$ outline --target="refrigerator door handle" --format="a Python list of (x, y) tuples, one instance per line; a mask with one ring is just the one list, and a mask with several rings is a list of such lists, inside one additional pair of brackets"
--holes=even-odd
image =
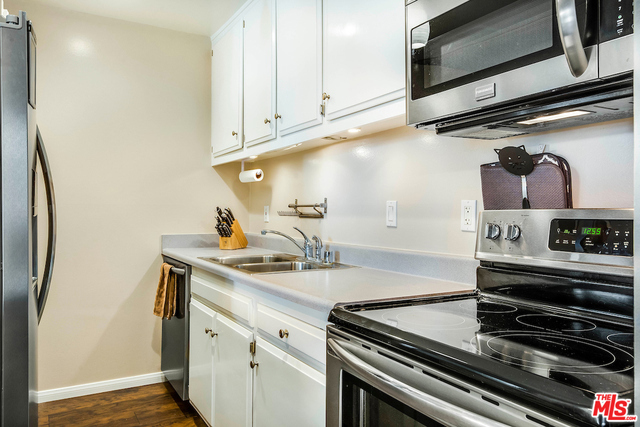
[(48, 240), (44, 272), (40, 291), (38, 295), (37, 307), (38, 317), (38, 324), (40, 321), (43, 313), (50, 288), (54, 264), (56, 245), (57, 227), (55, 196), (50, 167), (46, 151), (39, 129), (37, 129), (37, 152), (43, 173), (43, 177), (45, 185), (48, 209)]

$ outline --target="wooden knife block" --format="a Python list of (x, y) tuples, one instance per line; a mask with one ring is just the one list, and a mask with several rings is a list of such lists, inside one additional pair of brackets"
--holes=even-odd
[(220, 249), (227, 250), (239, 249), (247, 247), (248, 241), (238, 221), (236, 219), (230, 227), (233, 233), (232, 233), (231, 237), (219, 237), (219, 245)]

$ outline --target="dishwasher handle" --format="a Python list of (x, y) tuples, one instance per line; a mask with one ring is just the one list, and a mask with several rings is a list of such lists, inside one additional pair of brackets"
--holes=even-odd
[(171, 272), (177, 275), (184, 276), (186, 271), (184, 268), (172, 267), (171, 270)]
[(436, 421), (452, 427), (508, 427), (507, 425), (471, 412), (423, 392), (396, 379), (365, 362), (347, 350), (344, 345), (332, 338), (328, 338), (327, 344), (342, 361), (365, 381), (391, 397), (411, 407)]

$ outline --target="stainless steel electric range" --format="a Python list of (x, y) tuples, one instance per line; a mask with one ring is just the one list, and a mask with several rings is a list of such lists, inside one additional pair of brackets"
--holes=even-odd
[(633, 391), (633, 210), (550, 210), (486, 211), (481, 214), (475, 255), (481, 262), (477, 270), (477, 290), (469, 294), (386, 303), (336, 307), (330, 315), (327, 333), (327, 426), (457, 426), (601, 426), (630, 424), (623, 419), (631, 415)]

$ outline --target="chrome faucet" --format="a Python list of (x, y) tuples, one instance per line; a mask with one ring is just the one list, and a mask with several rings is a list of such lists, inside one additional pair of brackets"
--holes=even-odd
[(318, 236), (314, 235), (311, 239), (315, 241), (315, 257), (317, 262), (323, 262), (322, 255), (323, 242), (322, 241)]
[(298, 247), (304, 254), (307, 260), (313, 260), (313, 246), (309, 238), (301, 230), (296, 227), (292, 227), (296, 230), (301, 233), (305, 240), (304, 246), (300, 246), (293, 238), (285, 234), (275, 230), (262, 230), (260, 234), (265, 235), (268, 233), (272, 233), (284, 237), (288, 239)]

